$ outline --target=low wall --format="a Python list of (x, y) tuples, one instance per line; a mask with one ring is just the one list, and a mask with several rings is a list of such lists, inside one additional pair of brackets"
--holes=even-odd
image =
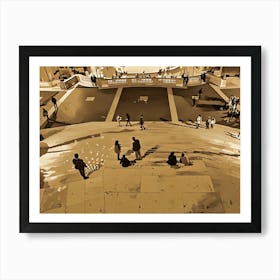
[(123, 87), (179, 87), (183, 88), (184, 86), (184, 80), (181, 78), (122, 78), (118, 79), (97, 79), (97, 83), (98, 87), (103, 89), (110, 88), (115, 88), (120, 86)]

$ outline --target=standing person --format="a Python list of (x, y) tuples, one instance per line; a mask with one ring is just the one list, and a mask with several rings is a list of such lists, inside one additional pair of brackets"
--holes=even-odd
[(116, 119), (117, 121), (119, 126), (121, 126), (121, 122), (122, 118), (121, 116), (117, 115)]
[(211, 127), (213, 130), (214, 125), (216, 122), (216, 121), (215, 117), (212, 117), (211, 122)]
[(196, 125), (197, 130), (199, 128), (202, 121), (202, 116), (199, 114), (197, 118)]
[(43, 109), (43, 116), (47, 118), (47, 121), (49, 121), (48, 111), (44, 108)]
[(96, 76), (93, 74), (91, 77), (92, 84), (93, 82), (95, 86), (97, 86), (96, 81)]
[(115, 142), (114, 150), (117, 155), (117, 159), (120, 160), (121, 145), (120, 144), (117, 139)]
[(167, 162), (170, 166), (174, 166), (177, 165), (177, 160), (175, 155), (174, 152), (171, 152), (168, 158)]
[(211, 123), (211, 119), (212, 120), (210, 116), (209, 115), (206, 121), (206, 129), (209, 129)]
[(131, 122), (130, 124), (130, 116), (127, 112), (126, 117), (126, 122), (127, 120), (126, 126), (129, 126), (127, 125), (132, 126)]
[(141, 114), (140, 119), (140, 128), (141, 130), (145, 130), (144, 123), (143, 114)]
[(84, 170), (87, 166), (83, 160), (81, 159), (79, 159), (79, 155), (76, 153), (74, 156), (74, 157), (73, 161), (72, 161), (75, 167), (75, 169), (78, 169), (81, 175), (84, 179), (88, 179), (90, 177), (86, 176), (85, 175), (85, 170)]
[(135, 153), (136, 157), (136, 160), (141, 160), (142, 158), (140, 151), (141, 148), (140, 141), (134, 137), (132, 137), (133, 142), (133, 146), (132, 149)]
[(199, 99), (201, 96), (202, 92), (202, 88), (200, 88), (198, 92)]
[(55, 97), (52, 97), (52, 101), (55, 111), (56, 113), (58, 109), (57, 105), (57, 101)]

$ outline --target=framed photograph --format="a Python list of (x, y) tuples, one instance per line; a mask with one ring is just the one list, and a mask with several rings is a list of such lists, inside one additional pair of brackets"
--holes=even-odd
[(20, 104), (20, 232), (144, 232), (162, 233), (167, 232), (261, 232), (261, 46), (19, 46)]

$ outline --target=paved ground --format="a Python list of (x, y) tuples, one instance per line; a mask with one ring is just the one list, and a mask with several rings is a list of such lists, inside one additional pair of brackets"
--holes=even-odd
[[(42, 134), (46, 137), (44, 144), (50, 146), (40, 158), (41, 180), (41, 204), (40, 208), (42, 213), (226, 213), (238, 213), (240, 209), (239, 172), (240, 168), (239, 153), (239, 140), (225, 134), (225, 130), (237, 134), (239, 130), (217, 125), (214, 129), (206, 130), (164, 122), (147, 122), (147, 130), (141, 131), (138, 126), (128, 127), (119, 127), (114, 123), (93, 122), (60, 128), (41, 130)], [(128, 168), (121, 167), (113, 150), (114, 141), (119, 140), (122, 145), (122, 154), (126, 154), (131, 161), (136, 156), (131, 152), (132, 140), (132, 135), (141, 140), (143, 160)], [(72, 157), (77, 151), (89, 166), (104, 163), (99, 170), (93, 172), (88, 180), (83, 180), (77, 171), (73, 168)], [(193, 162), (193, 166), (185, 166), (177, 168), (171, 168), (165, 163), (170, 151), (174, 151), (178, 157), (184, 150)]]
[[(145, 120), (154, 121), (158, 121), (162, 118), (167, 120), (171, 120), (170, 112), (166, 88), (124, 88), (115, 113), (113, 121), (115, 120), (117, 115), (121, 115), (124, 121), (125, 117), (125, 113), (129, 113), (132, 121), (139, 121), (140, 114), (143, 114)], [(148, 96), (148, 100), (147, 104), (143, 101), (137, 102), (140, 96)]]
[(100, 90), (96, 88), (76, 88), (71, 94), (60, 106), (58, 110), (56, 118), (53, 118), (57, 121), (51, 124), (47, 127), (54, 127), (62, 125), (70, 124), (74, 124), (87, 122), (94, 121), (105, 121), (106, 117), (112, 103), (116, 90), (114, 89)]

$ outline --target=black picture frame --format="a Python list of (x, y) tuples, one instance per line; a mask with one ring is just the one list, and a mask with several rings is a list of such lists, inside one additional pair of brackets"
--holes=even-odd
[[(261, 232), (261, 46), (19, 46), (19, 71), (20, 129), (20, 233), (41, 233), (45, 232), (60, 233), (76, 232), (83, 233), (153, 233), (210, 233), (214, 232), (225, 233), (257, 233)], [(33, 223), (29, 221), (29, 109), (29, 58), (34, 56), (148, 56), (246, 56), (251, 57), (251, 172), (251, 223), (134, 223)]]

